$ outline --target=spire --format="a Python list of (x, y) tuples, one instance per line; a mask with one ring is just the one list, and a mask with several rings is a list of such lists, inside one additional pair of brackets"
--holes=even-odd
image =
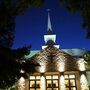
[(52, 30), (50, 17), (50, 12), (49, 14), (50, 9), (47, 9), (48, 13), (48, 21), (47, 30), (49, 35), (52, 34)]
[(42, 46), (42, 49), (44, 49), (48, 46), (54, 46), (58, 48), (59, 48), (59, 45), (55, 45), (56, 41), (56, 35), (52, 33), (52, 29), (50, 17), (50, 12), (49, 14), (50, 9), (47, 9), (48, 13), (48, 17), (47, 28), (47, 35), (44, 35), (45, 46)]

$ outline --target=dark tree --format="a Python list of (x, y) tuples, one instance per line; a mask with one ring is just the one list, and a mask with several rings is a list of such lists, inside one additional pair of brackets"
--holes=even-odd
[(90, 38), (90, 0), (60, 0), (60, 1), (63, 5), (64, 6), (70, 11), (74, 13), (78, 13), (78, 11), (81, 15), (83, 19), (83, 22), (82, 27), (84, 27), (85, 28), (87, 32), (86, 37), (89, 38)]
[(83, 55), (85, 56), (83, 56), (86, 61), (90, 61), (90, 51), (88, 51)]
[(13, 44), (15, 32), (15, 21), (16, 17), (21, 15), (25, 14), (25, 10), (28, 8), (33, 7), (31, 6), (40, 7), (42, 5), (43, 1), (44, 0), (0, 0), (0, 46), (2, 46), (2, 45), (8, 48), (10, 48)]
[[(3, 89), (7, 88), (11, 86), (16, 82), (17, 82), (20, 77), (21, 73), (20, 72), (22, 69), (23, 68), (26, 73), (27, 75), (27, 73), (31, 73), (32, 72), (27, 72), (27, 70), (22, 67), (22, 66), (27, 64), (27, 60), (25, 63), (21, 63), (24, 61), (24, 56), (25, 54), (29, 54), (30, 52), (30, 47), (28, 47), (18, 48), (17, 50), (13, 50), (9, 48), (1, 47), (0, 48), (0, 89), (3, 88)], [(33, 66), (32, 64), (33, 68), (35, 67), (34, 63)]]
[(30, 73), (31, 73), (33, 68), (33, 71), (36, 65), (37, 67), (37, 64), (30, 64), (29, 61), (24, 61), (24, 63), (22, 63), (24, 59), (24, 55), (27, 54), (29, 54), (30, 50), (30, 47), (26, 46), (26, 47), (19, 48), (14, 50), (11, 48), (13, 44), (15, 35), (15, 20), (17, 16), (24, 15), (27, 8), (34, 7), (34, 6), (36, 7), (40, 7), (42, 5), (43, 1), (44, 0), (0, 0), (0, 90), (1, 88), (3, 89), (7, 88), (13, 85), (19, 78), (21, 74), (20, 75), (20, 71), (23, 67), (23, 70), (27, 73), (25, 74)]

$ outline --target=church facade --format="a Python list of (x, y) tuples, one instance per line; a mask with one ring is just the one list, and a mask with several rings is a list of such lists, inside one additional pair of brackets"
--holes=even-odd
[(26, 56), (26, 58), (30, 58), (30, 62), (33, 63), (39, 63), (40, 65), (41, 66), (36, 68), (36, 72), (30, 75), (29, 79), (25, 79), (22, 76), (18, 82), (18, 90), (90, 90), (90, 62), (87, 62), (81, 57), (85, 54), (86, 50), (80, 49), (60, 49), (59, 45), (56, 45), (55, 43), (56, 39), (56, 35), (52, 34), (52, 30), (50, 18), (49, 11), (48, 13), (48, 20), (47, 33), (48, 34), (44, 35), (45, 46), (42, 46), (42, 50), (36, 51), (31, 51), (30, 55)]

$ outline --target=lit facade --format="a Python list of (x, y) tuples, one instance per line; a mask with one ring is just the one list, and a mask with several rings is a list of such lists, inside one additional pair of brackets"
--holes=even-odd
[(30, 58), (30, 62), (35, 63), (39, 63), (40, 65), (41, 66), (36, 68), (36, 72), (29, 76), (28, 80), (24, 79), (24, 77), (21, 77), (19, 81), (19, 86), (18, 90), (90, 90), (90, 68), (89, 68), (85, 66), (90, 65), (90, 63), (85, 62), (82, 56), (85, 52), (85, 50), (79, 49), (61, 49), (60, 50), (59, 45), (55, 45), (56, 37), (57, 36), (52, 34), (52, 30), (50, 18), (49, 13), (48, 14), (48, 26), (47, 30), (48, 34), (44, 36), (45, 46), (43, 46), (42, 50), (38, 51), (32, 51), (30, 55), (26, 56), (26, 58)]
[(29, 82), (30, 86), (29, 89), (32, 90), (86, 90), (84, 89), (89, 90), (90, 82), (89, 80), (88, 82), (88, 78), (90, 80), (89, 74), (90, 76), (90, 71), (88, 70), (86, 70), (85, 66), (88, 64), (84, 61), (85, 60), (81, 58), (77, 58), (73, 57), (65, 52), (53, 46), (48, 46), (48, 47), (43, 50), (42, 50), (33, 56), (31, 58), (31, 62), (36, 62), (40, 64), (40, 65), (41, 66), (36, 68), (37, 72), (35, 72), (32, 76), (31, 74)]

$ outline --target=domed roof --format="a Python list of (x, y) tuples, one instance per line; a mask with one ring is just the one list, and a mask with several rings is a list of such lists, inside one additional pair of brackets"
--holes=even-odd
[[(39, 63), (40, 65), (40, 67), (36, 69), (40, 72), (40, 71), (43, 72), (48, 72), (61, 71), (61, 72), (64, 71), (72, 71), (79, 70), (77, 61), (79, 61), (77, 59), (66, 53), (60, 49), (55, 48), (57, 47), (52, 46), (48, 46), (48, 47), (43, 50), (42, 50), (38, 53), (31, 57), (31, 58), (30, 62), (35, 63)], [(40, 69), (41, 67), (41, 71)]]

